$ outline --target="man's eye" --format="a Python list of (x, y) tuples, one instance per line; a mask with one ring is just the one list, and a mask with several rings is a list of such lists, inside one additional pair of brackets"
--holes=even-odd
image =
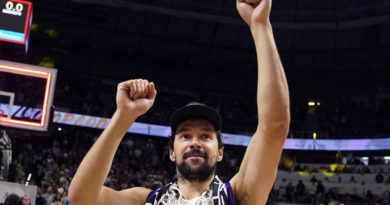
[(210, 138), (209, 135), (203, 135), (203, 138), (208, 139)]
[(182, 138), (187, 139), (188, 137), (188, 135), (182, 135)]

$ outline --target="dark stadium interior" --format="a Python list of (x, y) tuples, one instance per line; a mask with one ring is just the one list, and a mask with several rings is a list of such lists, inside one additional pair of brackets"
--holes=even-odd
[[(249, 29), (240, 18), (235, 8), (235, 1), (221, 0), (210, 1), (170, 0), (32, 0), (34, 8), (29, 50), (27, 55), (21, 46), (0, 41), (0, 59), (59, 69), (53, 105), (56, 110), (111, 118), (115, 108), (116, 83), (133, 78), (142, 78), (155, 82), (158, 93), (155, 104), (149, 112), (137, 120), (140, 122), (168, 125), (170, 116), (174, 110), (189, 102), (198, 101), (216, 108), (222, 116), (224, 132), (250, 135), (255, 131), (257, 123), (256, 98), (257, 68), (256, 55)], [(271, 19), (277, 47), (288, 79), (291, 101), (291, 121), (289, 138), (313, 138), (312, 132), (318, 132), (318, 139), (390, 138), (390, 0), (384, 0), (273, 0)], [(40, 137), (28, 131), (23, 132), (5, 128), (12, 138), (14, 160), (8, 181), (24, 183), (29, 172), (33, 174), (32, 181), (41, 188), (39, 197), (52, 200), (56, 194), (66, 196), (67, 187), (82, 158), (102, 130), (53, 124), (49, 136)], [(118, 190), (134, 186), (158, 187), (168, 182), (174, 174), (173, 166), (165, 166), (168, 162), (166, 139), (128, 133), (117, 154), (106, 185)], [(383, 195), (369, 193), (361, 194), (340, 194), (331, 189), (325, 190), (322, 194), (305, 192), (297, 188), (293, 191), (274, 189), (269, 196), (269, 204), (280, 202), (303, 204), (327, 204), (333, 201), (337, 204), (390, 204), (390, 189)], [(384, 174), (384, 180), (371, 182), (390, 185), (390, 164), (373, 158), (389, 156), (387, 149), (382, 151), (342, 152), (343, 156), (365, 168), (346, 169), (339, 172), (349, 174)], [(318, 152), (285, 150), (279, 170), (298, 172), (299, 164), (331, 164), (339, 160), (335, 152)], [(245, 148), (238, 146), (226, 146), (225, 158), (218, 168), (219, 175), (225, 180), (230, 179), (237, 169)], [(371, 160), (367, 166), (357, 159), (369, 155)], [(386, 170), (372, 169), (378, 165), (386, 164)], [(308, 101), (321, 102), (313, 107), (308, 107)], [(312, 174), (320, 170), (300, 168)], [(55, 190), (51, 193), (47, 193), (48, 186), (53, 186)], [(289, 160), (294, 161), (294, 166), (283, 164)], [(151, 155), (147, 150), (154, 150)]]

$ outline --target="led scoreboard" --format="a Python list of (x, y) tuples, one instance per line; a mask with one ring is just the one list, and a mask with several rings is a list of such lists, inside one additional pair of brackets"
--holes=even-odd
[(32, 19), (32, 3), (27, 1), (19, 0), (0, 0), (0, 40), (19, 44), (24, 44), (27, 52), (28, 46), (28, 42), (30, 30)]

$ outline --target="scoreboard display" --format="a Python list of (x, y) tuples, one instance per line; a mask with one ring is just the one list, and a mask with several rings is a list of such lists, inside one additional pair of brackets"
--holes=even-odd
[(32, 20), (32, 3), (28, 1), (18, 0), (0, 0), (0, 40), (15, 43), (22, 44), (26, 45), (26, 49), (27, 51), (29, 34)]

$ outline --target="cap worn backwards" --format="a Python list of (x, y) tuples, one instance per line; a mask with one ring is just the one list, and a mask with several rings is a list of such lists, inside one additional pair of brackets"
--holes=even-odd
[(217, 111), (213, 108), (201, 103), (196, 102), (192, 102), (176, 110), (172, 115), (170, 121), (172, 135), (174, 135), (179, 124), (188, 119), (202, 119), (207, 120), (213, 124), (215, 128), (216, 131), (220, 131), (222, 126), (222, 121), (220, 116)]

